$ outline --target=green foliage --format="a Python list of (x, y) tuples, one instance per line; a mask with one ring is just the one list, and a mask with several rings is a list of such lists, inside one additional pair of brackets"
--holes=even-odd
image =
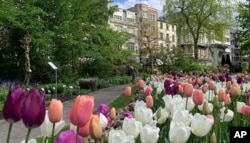
[(190, 71), (197, 73), (200, 73), (205, 72), (209, 69), (207, 68), (209, 67), (201, 65), (198, 63), (194, 62), (190, 64), (185, 67), (183, 71), (189, 72)]
[(242, 73), (243, 72), (248, 71), (249, 67), (249, 63), (247, 62), (241, 62)]
[(3, 107), (3, 105), (5, 101), (8, 94), (8, 89), (6, 88), (0, 88), (0, 109), (4, 108)]

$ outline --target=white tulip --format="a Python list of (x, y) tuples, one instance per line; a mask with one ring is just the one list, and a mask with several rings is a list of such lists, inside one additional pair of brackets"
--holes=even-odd
[(212, 113), (213, 109), (213, 104), (209, 102), (206, 100), (200, 105), (198, 105), (198, 109), (201, 111), (205, 110), (203, 109), (205, 101), (206, 102), (208, 103), (208, 113)]
[(157, 94), (161, 94), (163, 90), (163, 88), (161, 87), (157, 87), (156, 92)]
[(224, 107), (220, 109), (220, 121), (223, 122), (228, 122), (232, 121), (234, 116), (234, 112), (232, 110), (228, 109), (227, 109)]
[(198, 113), (196, 113), (193, 118), (193, 119), (191, 123), (191, 127), (192, 133), (199, 137), (201, 137), (207, 135), (207, 133), (211, 130), (213, 123), (214, 122), (210, 119), (209, 119), (204, 115), (202, 115)]
[(191, 113), (190, 114), (188, 110), (175, 110), (173, 114), (173, 116), (172, 120), (175, 121), (181, 122), (185, 124), (187, 126), (189, 126), (193, 118), (193, 115)]
[(204, 97), (208, 102), (209, 100), (209, 102), (214, 100), (214, 97), (215, 95), (213, 90), (207, 90), (204, 95)]
[(170, 115), (170, 117), (172, 117), (175, 110), (180, 109), (182, 109), (183, 108), (182, 101), (183, 100), (181, 96), (180, 95), (176, 95), (172, 97), (173, 96), (166, 95), (162, 97), (162, 98), (165, 103), (165, 107)]
[(243, 102), (241, 102), (237, 101), (237, 112), (240, 113), (241, 113), (241, 108), (245, 105), (247, 105)]
[(137, 121), (133, 118), (125, 118), (123, 122), (122, 129), (126, 134), (127, 135), (133, 135), (135, 139), (138, 135), (139, 135), (140, 131), (142, 128), (142, 123), (138, 121)]
[[(40, 127), (40, 129), (42, 136), (51, 137), (52, 135), (52, 130), (53, 124), (54, 123), (50, 122), (48, 115), (48, 110), (46, 110), (46, 113), (44, 121)], [(55, 126), (54, 133), (55, 135), (58, 134), (65, 125), (65, 121), (62, 120), (60, 121), (56, 123), (55, 122)]]
[(135, 114), (134, 112), (135, 116), (135, 119), (138, 121), (142, 122), (144, 125), (147, 124), (151, 123), (153, 120), (153, 113), (151, 109), (143, 106), (139, 106), (141, 107), (135, 108)]
[(135, 143), (134, 138), (132, 135), (127, 136), (125, 132), (121, 130), (113, 130), (113, 129), (109, 131), (109, 134), (108, 143)]
[[(188, 101), (186, 101), (187, 99), (187, 97), (184, 97), (182, 101), (182, 106), (183, 104), (182, 109), (186, 110), (191, 111), (194, 109), (195, 105), (191, 97), (188, 97)], [(187, 109), (185, 109), (186, 107), (186, 102), (187, 104)]]
[(159, 107), (155, 113), (154, 114), (154, 119), (156, 119), (158, 124), (162, 124), (165, 123), (165, 122), (167, 119), (169, 115), (167, 110), (165, 108)]
[(141, 143), (157, 143), (159, 137), (159, 133), (160, 129), (158, 127), (147, 125), (145, 125), (142, 129), (140, 133), (140, 135)]
[(134, 108), (134, 110), (142, 106), (145, 107), (147, 107), (145, 102), (141, 100), (136, 100)]
[(102, 127), (102, 128), (106, 128), (108, 124), (108, 120), (101, 112), (100, 114), (100, 123)]
[(184, 123), (175, 121), (171, 121), (170, 126), (169, 134), (169, 138), (171, 143), (185, 143), (188, 139), (191, 133), (191, 129), (190, 127), (185, 125)]
[[(30, 143), (36, 143), (38, 142), (34, 139), (31, 139), (27, 142)], [(23, 140), (19, 143), (25, 143), (25, 140)]]

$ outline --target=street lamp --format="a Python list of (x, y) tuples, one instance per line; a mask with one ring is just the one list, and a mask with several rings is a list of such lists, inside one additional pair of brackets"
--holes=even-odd
[(56, 85), (55, 94), (56, 97), (55, 97), (57, 100), (57, 70), (58, 68), (53, 64), (55, 63), (49, 62), (48, 63), (53, 70), (55, 70), (55, 81)]

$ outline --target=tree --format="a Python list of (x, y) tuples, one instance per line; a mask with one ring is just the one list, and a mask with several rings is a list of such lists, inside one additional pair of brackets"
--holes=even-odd
[(198, 45), (199, 39), (204, 35), (208, 40), (215, 39), (220, 41), (224, 41), (224, 34), (227, 29), (232, 25), (232, 13), (233, 9), (232, 4), (232, 0), (198, 0), (200, 1), (194, 0), (166, 0), (166, 5), (165, 3), (164, 9), (167, 19), (170, 23), (177, 24), (177, 35), (180, 37), (192, 37), (193, 46), (194, 50), (194, 58), (198, 60)]
[(250, 44), (250, 1), (248, 0), (245, 2), (241, 2), (239, 3), (237, 8), (238, 16), (236, 16), (236, 20), (239, 28), (236, 32), (236, 40), (241, 43), (240, 45), (240, 49), (243, 54), (247, 54), (250, 55), (250, 48), (249, 50)]

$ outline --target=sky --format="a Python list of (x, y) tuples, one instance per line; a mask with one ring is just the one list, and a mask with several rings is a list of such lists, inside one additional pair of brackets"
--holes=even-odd
[[(163, 14), (163, 5), (164, 5), (166, 0), (113, 0), (112, 6), (113, 5), (119, 5), (120, 8), (125, 9), (130, 8), (128, 7), (133, 7), (135, 4), (142, 3), (146, 4), (154, 8), (158, 9), (158, 12), (161, 17)], [(244, 2), (247, 0), (232, 0), (235, 2), (240, 1)]]

